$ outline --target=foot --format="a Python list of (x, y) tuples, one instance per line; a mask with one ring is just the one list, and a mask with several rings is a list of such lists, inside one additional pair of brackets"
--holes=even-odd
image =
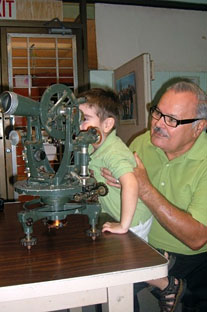
[(175, 312), (184, 294), (186, 287), (186, 282), (180, 279), (179, 280), (173, 277), (174, 276), (169, 276), (171, 277), (168, 277), (169, 281), (169, 283), (167, 287), (163, 290), (158, 289), (158, 288), (152, 291), (153, 294), (159, 299), (160, 311), (161, 312)]

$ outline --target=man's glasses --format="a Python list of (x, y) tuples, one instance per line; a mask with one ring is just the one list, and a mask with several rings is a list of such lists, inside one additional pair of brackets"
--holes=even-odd
[(187, 119), (179, 120), (175, 119), (175, 118), (168, 115), (166, 115), (161, 112), (160, 112), (155, 106), (150, 108), (150, 113), (153, 118), (157, 120), (160, 120), (163, 116), (164, 120), (164, 121), (168, 126), (176, 128), (178, 125), (189, 124), (187, 123), (192, 123), (198, 120), (202, 120), (202, 118), (191, 119)]

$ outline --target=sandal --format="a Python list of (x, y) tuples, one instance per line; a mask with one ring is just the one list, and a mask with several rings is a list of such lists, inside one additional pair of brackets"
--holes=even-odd
[[(175, 284), (175, 277), (171, 276), (168, 277), (169, 282), (168, 286), (163, 290), (158, 289), (160, 288), (155, 288), (150, 292), (159, 300), (160, 312), (175, 312), (185, 292), (186, 287), (186, 283), (185, 280), (179, 279), (178, 280), (178, 284)], [(171, 298), (170, 298), (166, 296), (173, 295), (175, 296)]]

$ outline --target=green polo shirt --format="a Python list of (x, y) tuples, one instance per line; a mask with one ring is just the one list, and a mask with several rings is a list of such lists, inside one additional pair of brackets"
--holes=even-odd
[[(179, 157), (169, 161), (165, 153), (159, 148), (151, 144), (150, 137), (150, 133), (149, 131), (138, 137), (131, 143), (130, 147), (131, 151), (136, 151), (142, 160), (144, 164), (151, 182), (161, 194), (167, 198), (173, 205), (189, 213), (195, 219), (207, 226), (207, 134), (203, 132), (196, 141), (191, 149)], [(191, 255), (207, 251), (207, 245), (204, 246), (199, 250), (194, 251), (181, 242), (165, 230), (158, 222), (155, 217), (149, 235), (149, 243), (156, 248), (160, 248), (169, 251), (182, 254)]]
[[(116, 134), (115, 130), (109, 134), (103, 144), (93, 153), (93, 148), (90, 144), (89, 149), (90, 158), (89, 167), (94, 173), (95, 177), (98, 182), (105, 182), (105, 178), (102, 177), (101, 172), (101, 168), (105, 167), (109, 169), (112, 173), (115, 178), (118, 179), (123, 175), (129, 172), (133, 172), (133, 168), (137, 165), (136, 164), (134, 157), (130, 150)], [(112, 216), (115, 220), (120, 221), (121, 203), (121, 198), (120, 189), (108, 186), (109, 191), (107, 195), (99, 198), (103, 212), (107, 213)], [(151, 213), (145, 205), (139, 200), (137, 206), (131, 225), (131, 227), (137, 225), (141, 222), (143, 223), (151, 217)]]

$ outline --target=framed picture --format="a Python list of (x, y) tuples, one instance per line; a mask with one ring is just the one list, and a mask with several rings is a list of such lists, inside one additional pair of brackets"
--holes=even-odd
[(116, 83), (116, 90), (119, 96), (120, 101), (122, 106), (122, 111), (120, 121), (120, 123), (124, 124), (125, 123), (129, 124), (130, 123), (136, 124), (138, 120), (137, 104), (136, 83), (136, 76), (134, 71), (122, 76), (122, 77), (116, 80), (115, 85)]
[(117, 134), (121, 137), (124, 142), (128, 143), (135, 134), (140, 132), (147, 128), (149, 119), (148, 112), (148, 104), (151, 103), (151, 61), (149, 53), (144, 53), (130, 60), (114, 70), (114, 87), (116, 91), (119, 95), (122, 106), (122, 114), (119, 122), (117, 126)]

